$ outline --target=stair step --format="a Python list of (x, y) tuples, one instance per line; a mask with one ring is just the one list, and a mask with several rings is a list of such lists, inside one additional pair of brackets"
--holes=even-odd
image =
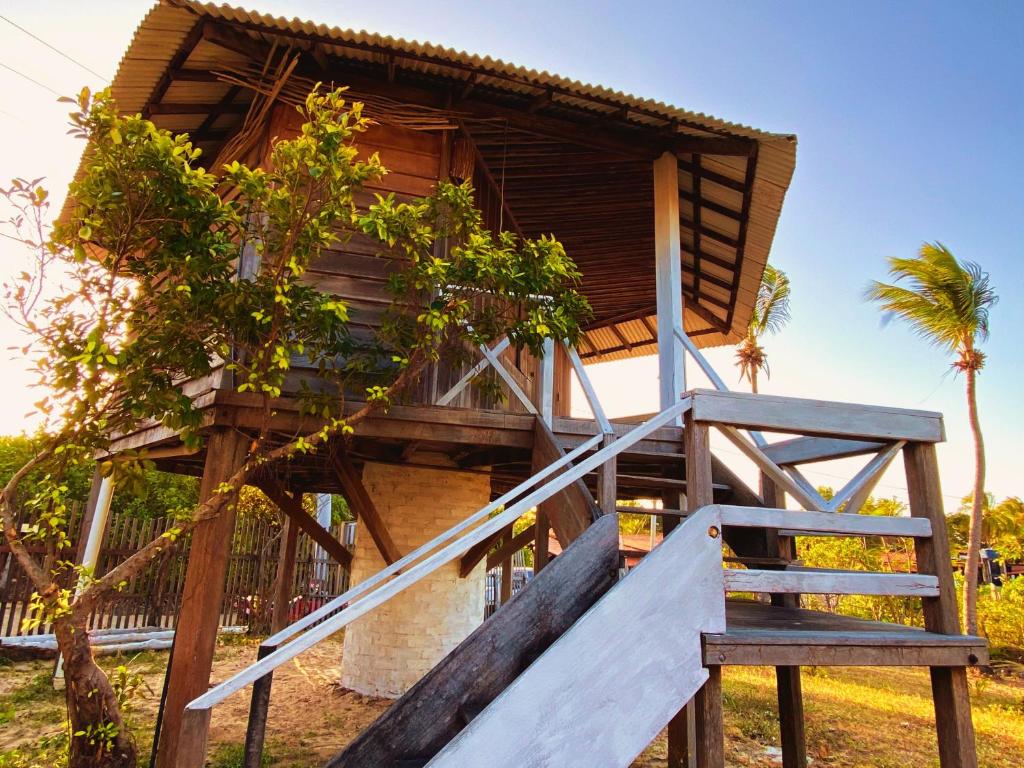
[(719, 505), (723, 525), (742, 527), (773, 528), (784, 530), (787, 535), (799, 535), (803, 532), (812, 533), (906, 537), (924, 538), (932, 535), (930, 519), (917, 517), (886, 517), (870, 515), (803, 511), (782, 509)]
[[(652, 476), (618, 473), (616, 479), (618, 484), (625, 487), (660, 488), (686, 490), (686, 480), (656, 476)], [(731, 491), (731, 486), (715, 483), (712, 488), (716, 491)]]
[(724, 575), (726, 591), (793, 594), (832, 594), (937, 597), (939, 593), (937, 576), (916, 573), (902, 574), (790, 567), (785, 570), (726, 569)]
[(619, 504), (616, 508), (616, 512), (620, 513), (650, 515), (681, 518), (689, 517), (690, 513), (684, 510), (674, 509), (652, 509), (641, 507), (632, 507)]

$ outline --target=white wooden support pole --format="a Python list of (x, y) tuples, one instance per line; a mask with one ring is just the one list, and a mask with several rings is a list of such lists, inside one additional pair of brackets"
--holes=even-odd
[[(332, 519), (332, 495), (327, 493), (317, 493), (316, 498), (316, 515), (318, 524), (326, 530), (330, 530)], [(328, 571), (327, 554), (318, 544), (314, 551), (314, 578), (324, 586), (327, 579)]]
[(676, 327), (681, 325), (683, 309), (682, 298), (678, 162), (674, 153), (666, 152), (653, 163), (654, 199), (654, 221), (656, 273), (657, 327), (660, 406), (662, 410), (676, 403), (685, 389), (684, 349), (675, 332)]
[[(106, 476), (101, 478), (98, 492), (85, 546), (82, 552), (81, 567), (91, 572), (95, 570), (97, 563), (103, 539), (108, 523), (114, 487), (111, 476)], [(53, 676), (53, 684), (55, 688), (60, 689), (64, 687), (63, 657), (58, 654)], [(85, 587), (85, 576), (79, 578), (75, 593), (76, 598)]]
[(550, 427), (553, 423), (554, 380), (555, 376), (555, 359), (556, 349), (554, 339), (546, 338), (543, 344), (543, 357), (540, 363), (540, 384), (539, 411), (544, 422)]

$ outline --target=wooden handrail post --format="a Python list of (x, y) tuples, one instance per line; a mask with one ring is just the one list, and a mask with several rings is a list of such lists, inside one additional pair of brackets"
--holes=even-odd
[[(724, 745), (723, 706), (721, 684), (721, 668), (712, 666), (709, 670), (709, 679), (695, 696), (697, 757), (697, 768), (724, 768)], [(688, 510), (692, 515), (705, 506), (714, 503), (709, 424), (695, 420), (692, 410), (684, 415), (684, 438), (686, 462), (686, 493)]]
[[(617, 457), (614, 456), (600, 466), (598, 473), (597, 502), (602, 515), (615, 514), (617, 498)], [(603, 446), (610, 446), (616, 437), (613, 433), (607, 433), (604, 437)]]
[[(918, 571), (936, 576), (939, 583), (939, 596), (923, 599), (925, 630), (945, 634), (960, 634), (960, 626), (935, 447), (934, 443), (912, 442), (904, 446), (903, 453), (911, 516), (928, 518), (932, 525), (932, 536), (915, 538), (915, 551)], [(940, 762), (941, 768), (976, 768), (977, 760), (968, 686), (965, 667), (933, 667), (930, 669)]]
[[(253, 683), (244, 747), (244, 768), (259, 768), (262, 764), (262, 757), (273, 677), (272, 671)], [(276, 650), (276, 646), (260, 645), (256, 659), (261, 659)]]

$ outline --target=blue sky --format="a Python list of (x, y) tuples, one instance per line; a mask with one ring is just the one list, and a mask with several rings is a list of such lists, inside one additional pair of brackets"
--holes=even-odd
[[(249, 0), (259, 10), (445, 44), (623, 90), (761, 128), (799, 135), (797, 168), (771, 257), (794, 281), (793, 320), (788, 330), (766, 343), (773, 374), (763, 389), (773, 393), (943, 410), (950, 440), (940, 450), (947, 504), (969, 490), (971, 470), (962, 381), (950, 374), (947, 358), (895, 324), (882, 329), (877, 311), (860, 300), (867, 280), (884, 275), (886, 255), (912, 255), (923, 240), (941, 240), (962, 258), (980, 261), (1003, 298), (993, 313), (988, 366), (980, 381), (981, 413), (989, 448), (989, 486), (997, 495), (1024, 494), (1019, 448), (1022, 423), (1020, 333), (1024, 320), (1019, 294), (1024, 285), (1024, 194), (1020, 180), (1024, 158), (1020, 140), (1024, 109), (1024, 5), (1017, 3), (748, 3), (456, 2), (442, 3)], [(0, 177), (47, 175), (55, 191), (67, 181), (81, 149), (63, 135), (60, 110), (48, 92), (0, 68)], [(12, 0), (1, 13), (109, 77), (149, 3), (120, 1), (90, 4)], [(58, 91), (69, 92), (96, 80), (0, 21), (0, 60)], [(651, 411), (656, 404), (655, 366), (648, 360), (594, 367), (594, 377), (613, 414)], [(8, 412), (0, 416), (0, 431), (15, 431), (32, 400), (16, 362), (10, 362), (4, 383)], [(718, 350), (710, 356), (730, 384), (738, 388), (730, 350)], [(17, 252), (0, 243), (2, 273), (20, 270)], [(901, 495), (902, 475), (897, 466), (884, 479), (881, 491)], [(0, 326), (4, 345), (17, 342), (7, 326)], [(827, 467), (814, 480), (829, 482)]]

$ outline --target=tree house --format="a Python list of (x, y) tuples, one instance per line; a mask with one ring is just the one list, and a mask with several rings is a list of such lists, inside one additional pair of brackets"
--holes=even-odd
[[(398, 697), (393, 707), (329, 765), (574, 765), (625, 766), (667, 725), (670, 765), (723, 766), (721, 667), (732, 663), (776, 666), (785, 766), (805, 765), (799, 666), (828, 664), (919, 665), (931, 667), (942, 767), (976, 766), (965, 669), (987, 659), (983, 640), (960, 635), (933, 448), (944, 436), (940, 415), (927, 412), (730, 393), (699, 350), (742, 340), (795, 163), (797, 139), (462, 52), (188, 0), (164, 0), (147, 14), (122, 61), (112, 89), (121, 107), (191, 136), (213, 164), (233, 159), (262, 163), (273, 140), (298, 130), (294, 106), (318, 82), (346, 85), (376, 123), (360, 144), (361, 152), (378, 152), (390, 172), (373, 192), (423, 196), (441, 179), (471, 179), (488, 226), (533, 237), (553, 233), (576, 262), (594, 314), (576, 349), (552, 341), (539, 359), (500, 342), (465, 365), (438, 365), (426, 372), (409, 401), (367, 419), (344, 448), (294, 460), (259, 485), (284, 513), (353, 571), (353, 589), (294, 625), (278, 623), (253, 666), (207, 691), (233, 515), (227, 511), (196, 529), (163, 710), (158, 766), (202, 766), (211, 709), (225, 697), (253, 686), (246, 765), (258, 766), (274, 667), (346, 626), (345, 684), (368, 692)], [(183, 386), (202, 406), (208, 438), (200, 452), (186, 452), (174, 431), (153, 423), (118, 437), (113, 451), (146, 448), (162, 469), (201, 476), (204, 495), (232, 471), (261, 418), (259, 401), (235, 391), (229, 374), (223, 370)], [(326, 254), (308, 275), (317, 286), (348, 301), (355, 327), (371, 334), (389, 300), (382, 287), (393, 264), (355, 237)], [(886, 535), (915, 540), (917, 573), (891, 574), (803, 569), (793, 564), (795, 537), (803, 535)], [(655, 354), (659, 359), (659, 413), (644, 420), (609, 421), (586, 375), (587, 364)], [(899, 594), (921, 599), (924, 631), (801, 610), (800, 593)], [(619, 580), (616, 514), (620, 500), (661, 499), (665, 542)], [(482, 625), (482, 562), (533, 544), (539, 573)], [(302, 493), (344, 493), (360, 521), (354, 558), (300, 509)], [(900, 454), (906, 466), (912, 517), (887, 519), (856, 515), (880, 474)], [(866, 466), (829, 502), (798, 471), (805, 463), (862, 455)], [(762, 473), (757, 492), (711, 452), (710, 429), (723, 433)], [(283, 437), (316, 427), (286, 392), (275, 406), (273, 429)], [(576, 372), (593, 417), (570, 417), (569, 384)], [(686, 382), (686, 361), (703, 369), (716, 390), (692, 390)], [(537, 523), (513, 537), (512, 522), (536, 506)], [(550, 564), (546, 555), (549, 526), (564, 549)], [(494, 377), (499, 387), (482, 393), (469, 383), (480, 374)], [(742, 567), (722, 569), (724, 540)], [(726, 600), (727, 593), (769, 595), (763, 602)], [(308, 376), (298, 364), (293, 373), (292, 394)], [(243, 256), (240, 272), (259, 267)]]

